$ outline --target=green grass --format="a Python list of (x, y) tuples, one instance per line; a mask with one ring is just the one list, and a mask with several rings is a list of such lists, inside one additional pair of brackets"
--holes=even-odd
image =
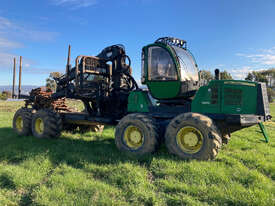
[[(254, 126), (234, 133), (229, 144), (224, 146), (215, 160), (206, 162), (192, 161), (183, 161), (172, 155), (168, 154), (164, 145), (156, 154), (140, 159), (126, 157), (116, 149), (114, 141), (114, 128), (109, 127), (101, 134), (89, 133), (81, 134), (62, 133), (62, 137), (56, 140), (46, 139), (37, 139), (31, 136), (25, 137), (16, 136), (11, 127), (13, 114), (22, 103), (10, 102), (0, 102), (0, 205), (169, 205), (173, 206), (180, 205), (275, 205), (275, 118), (271, 122), (265, 123), (270, 137), (270, 143), (266, 144), (258, 126)], [(275, 117), (275, 104), (271, 104), (272, 115)]]

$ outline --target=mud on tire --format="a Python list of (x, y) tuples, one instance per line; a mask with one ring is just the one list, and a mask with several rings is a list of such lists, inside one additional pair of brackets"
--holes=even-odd
[(19, 108), (21, 109), (17, 110), (13, 118), (13, 128), (15, 132), (19, 135), (24, 136), (29, 135), (33, 132), (31, 130), (32, 114), (32, 110), (28, 108)]
[[(178, 156), (183, 159), (192, 159), (205, 160), (214, 159), (218, 153), (219, 150), (222, 144), (221, 135), (218, 129), (214, 123), (211, 119), (203, 115), (196, 113), (185, 113), (179, 115), (172, 119), (167, 128), (165, 135), (165, 142), (167, 147), (170, 152)], [(180, 145), (177, 139), (177, 135), (179, 135), (179, 131), (183, 128), (189, 128), (193, 128), (200, 133), (201, 137), (200, 146), (198, 152), (197, 149), (194, 153), (190, 152), (186, 152)]]
[[(121, 151), (131, 155), (136, 155), (140, 156), (142, 155), (149, 154), (155, 151), (158, 145), (159, 133), (158, 125), (157, 124), (155, 120), (149, 116), (144, 114), (139, 114), (135, 113), (137, 114), (130, 114), (121, 119), (119, 123), (116, 127), (115, 134), (115, 141), (117, 148)], [(134, 128), (137, 130), (134, 132), (139, 132), (141, 136), (141, 141), (139, 144), (138, 142), (136, 147), (131, 147), (130, 143), (126, 141), (127, 139), (125, 138), (129, 138), (126, 134), (129, 129), (130, 128)]]
[(231, 135), (229, 134), (222, 134), (222, 143), (224, 144), (228, 144), (230, 139), (231, 139)]
[(218, 128), (221, 134), (222, 142), (223, 146), (224, 144), (228, 144), (230, 139), (231, 139), (231, 135), (229, 127), (229, 125), (228, 125), (222, 121), (216, 121), (215, 124)]
[(32, 122), (32, 127), (31, 125), (32, 131), (34, 136), (38, 138), (57, 138), (61, 135), (62, 127), (62, 120), (59, 114), (51, 110), (48, 110), (44, 109), (42, 110), (38, 110), (34, 115), (33, 113)]

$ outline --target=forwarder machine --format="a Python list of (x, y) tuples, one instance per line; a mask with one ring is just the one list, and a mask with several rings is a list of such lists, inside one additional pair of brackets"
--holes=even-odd
[[(185, 40), (169, 37), (164, 37), (157, 40), (153, 43), (142, 48), (142, 69), (141, 83), (148, 87), (142, 90), (132, 76), (131, 62), (122, 45), (115, 45), (105, 48), (96, 56), (78, 56), (75, 61), (75, 67), (70, 66), (70, 46), (65, 76), (55, 78), (57, 86), (56, 92), (44, 91), (40, 89), (31, 92), (27, 98), (25, 106), (16, 112), (13, 122), (13, 128), (20, 135), (32, 134), (39, 138), (57, 138), (63, 130), (74, 129), (77, 127), (96, 128), (101, 129), (105, 125), (116, 125), (115, 134), (115, 143), (118, 149), (128, 154), (143, 155), (156, 151), (161, 142), (165, 141), (166, 146), (169, 151), (183, 159), (192, 159), (205, 160), (214, 159), (223, 143), (227, 143), (232, 132), (254, 125), (259, 124), (267, 142), (268, 138), (262, 123), (271, 119), (265, 83), (236, 80), (219, 80), (219, 70), (215, 70), (215, 80), (210, 81), (207, 85), (202, 86), (199, 72), (195, 59), (187, 48)], [(73, 112), (56, 104), (65, 98), (81, 100), (85, 106), (85, 112)]]

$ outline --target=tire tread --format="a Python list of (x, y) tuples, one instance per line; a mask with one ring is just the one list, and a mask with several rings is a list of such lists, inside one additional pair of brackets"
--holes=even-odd
[[(192, 159), (205, 160), (214, 159), (218, 153), (218, 152), (221, 147), (222, 142), (220, 133), (217, 127), (212, 120), (208, 117), (201, 114), (195, 113), (185, 113), (179, 115), (172, 119), (167, 128), (165, 135), (165, 139), (166, 145), (170, 153), (172, 153), (178, 156), (183, 159)], [(193, 126), (198, 126), (204, 130), (204, 137), (209, 139), (205, 140), (208, 143), (198, 152), (194, 154), (187, 154), (182, 151), (177, 145), (176, 140), (176, 135), (177, 131), (181, 128), (181, 123), (186, 124), (190, 123)]]

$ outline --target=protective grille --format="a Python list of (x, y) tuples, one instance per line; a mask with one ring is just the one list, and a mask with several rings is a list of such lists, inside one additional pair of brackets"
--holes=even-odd
[(241, 105), (242, 103), (242, 90), (240, 89), (229, 88), (225, 88), (224, 91), (224, 104), (227, 105)]
[(263, 109), (263, 110), (262, 114), (266, 116), (270, 115), (270, 112), (268, 98), (266, 84), (264, 83), (260, 83), (260, 90), (259, 94), (263, 96), (258, 97), (259, 100), (257, 101), (261, 100), (261, 102), (258, 102), (258, 107), (262, 107)]
[(218, 88), (216, 87), (212, 87), (211, 90), (211, 104), (217, 104), (218, 102)]

